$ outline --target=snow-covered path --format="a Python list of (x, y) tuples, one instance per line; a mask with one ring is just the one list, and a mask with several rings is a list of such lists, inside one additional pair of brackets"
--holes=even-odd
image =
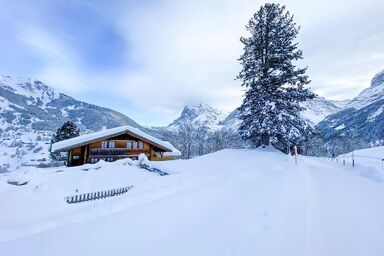
[[(296, 167), (293, 160), (284, 155), (271, 151), (254, 151), (227, 150), (192, 160), (159, 163), (176, 172), (177, 180), (165, 178), (161, 189), (170, 191), (162, 196), (140, 201), (139, 194), (135, 199), (138, 203), (113, 214), (102, 216), (78, 223), (69, 223), (53, 229), (0, 244), (0, 255), (176, 255), (349, 255), (384, 255), (384, 183), (363, 176), (339, 165), (321, 159), (311, 158), (301, 158)], [(157, 193), (161, 190), (153, 189), (151, 193)], [(128, 196), (122, 202), (130, 201)]]

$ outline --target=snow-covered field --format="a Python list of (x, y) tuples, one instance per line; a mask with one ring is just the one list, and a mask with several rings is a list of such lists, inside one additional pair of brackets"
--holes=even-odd
[(11, 130), (13, 129), (1, 130), (0, 135), (0, 173), (8, 171), (12, 171), (16, 169), (23, 168), (26, 166), (36, 166), (47, 165), (51, 163), (48, 151), (52, 134), (52, 132), (46, 131), (35, 131), (30, 128)]
[[(0, 255), (200, 255), (349, 255), (384, 255), (384, 164), (381, 160), (384, 156), (384, 147), (355, 151), (356, 166), (352, 167), (348, 159), (344, 167), (340, 156), (338, 162), (320, 158), (299, 157), (297, 166), (293, 158), (282, 154), (270, 148), (253, 150), (225, 150), (193, 159), (155, 163), (171, 175), (161, 176), (128, 164), (127, 159), (112, 163), (100, 162), (96, 164), (69, 168), (64, 167), (41, 169), (26, 166), (13, 172), (0, 175)], [(128, 193), (106, 199), (75, 204), (66, 204), (64, 196), (123, 187), (129, 185), (135, 186)], [(29, 181), (28, 185), (20, 186), (8, 185), (7, 180)]]

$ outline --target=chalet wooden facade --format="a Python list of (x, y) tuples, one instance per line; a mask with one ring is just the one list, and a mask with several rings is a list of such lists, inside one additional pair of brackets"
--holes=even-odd
[(113, 161), (126, 158), (137, 159), (140, 154), (145, 154), (149, 160), (155, 161), (164, 160), (170, 160), (180, 158), (181, 153), (168, 142), (160, 140), (139, 130), (139, 129), (128, 126), (122, 126), (94, 133), (84, 135), (74, 138), (58, 142), (52, 145), (52, 151), (57, 152), (68, 151), (67, 166), (75, 166), (90, 163), (95, 163), (101, 160), (112, 162)]

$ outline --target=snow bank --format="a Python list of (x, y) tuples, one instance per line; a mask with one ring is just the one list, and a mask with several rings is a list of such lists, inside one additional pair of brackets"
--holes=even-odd
[[(3, 207), (0, 220), (0, 255), (119, 255), (128, 252), (133, 255), (312, 255), (343, 255), (354, 256), (369, 255), (384, 255), (384, 219), (381, 215), (384, 211), (384, 182), (358, 173), (374, 170), (380, 175), (381, 164), (366, 166), (362, 163), (355, 168), (325, 159), (300, 156), (296, 166), (293, 158), (267, 147), (254, 150), (225, 150), (188, 160), (159, 162), (155, 165), (169, 169), (172, 175), (162, 176), (144, 171), (127, 159), (110, 163), (102, 162), (98, 165), (86, 165), (79, 167), (23, 170), (30, 180), (27, 185), (19, 187), (6, 184), (9, 174), (0, 175), (0, 203)], [(135, 189), (119, 197), (71, 205), (64, 203), (64, 196), (75, 191), (79, 193), (121, 185), (134, 185)]]

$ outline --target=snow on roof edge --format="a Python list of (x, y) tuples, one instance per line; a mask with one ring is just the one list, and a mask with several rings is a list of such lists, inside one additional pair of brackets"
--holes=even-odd
[(138, 137), (148, 141), (157, 146), (161, 148), (170, 152), (174, 152), (174, 149), (178, 151), (173, 145), (166, 141), (163, 141), (152, 136), (136, 128), (129, 126), (122, 126), (113, 128), (92, 133), (88, 134), (81, 135), (77, 137), (57, 142), (52, 145), (52, 152), (64, 151), (65, 150), (85, 145), (91, 141), (102, 139), (117, 135), (126, 132), (136, 137)]
[(162, 141), (167, 144), (172, 148), (172, 152), (164, 152), (164, 155), (167, 156), (180, 156), (183, 154), (169, 142), (167, 141)]

